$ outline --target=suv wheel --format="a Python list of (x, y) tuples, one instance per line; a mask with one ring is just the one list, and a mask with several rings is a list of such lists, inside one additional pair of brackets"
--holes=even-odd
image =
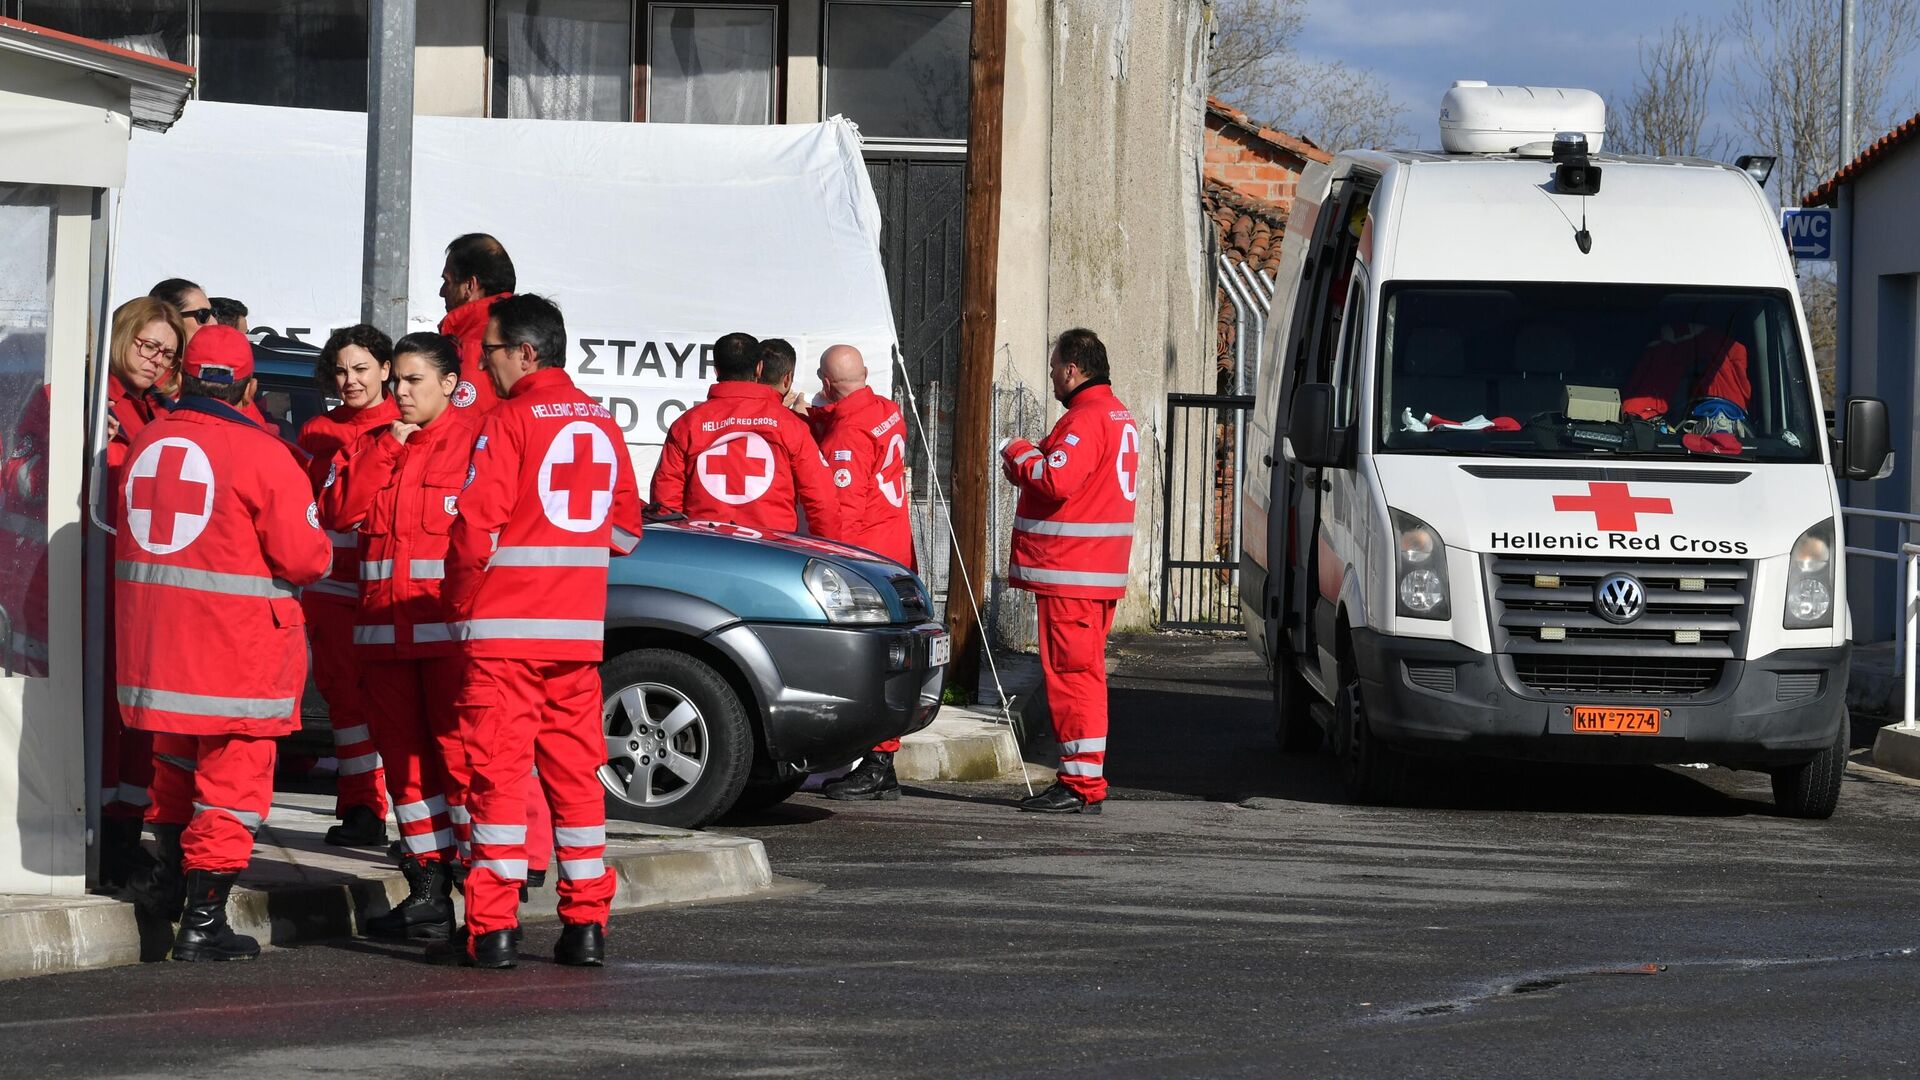
[(1836, 809), (1847, 761), (1851, 729), (1850, 717), (1843, 708), (1838, 730), (1832, 743), (1804, 764), (1771, 770), (1772, 784), (1777, 811), (1787, 816), (1805, 819), (1822, 820), (1829, 818)]
[(754, 749), (751, 726), (738, 696), (722, 676), (699, 658), (668, 649), (638, 649), (616, 656), (602, 665), (603, 723), (608, 762), (598, 772), (608, 793), (607, 810), (609, 817), (671, 827), (701, 828), (731, 809), (746, 783)]

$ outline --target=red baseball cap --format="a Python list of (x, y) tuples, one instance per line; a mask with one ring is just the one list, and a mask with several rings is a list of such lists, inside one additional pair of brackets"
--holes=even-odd
[(190, 340), (183, 356), (182, 367), (185, 374), (209, 383), (228, 385), (250, 379), (254, 373), (253, 349), (249, 339), (237, 329), (223, 324), (214, 324), (200, 328)]

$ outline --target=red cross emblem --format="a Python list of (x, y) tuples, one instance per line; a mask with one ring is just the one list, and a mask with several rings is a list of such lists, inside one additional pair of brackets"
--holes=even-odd
[(1116, 475), (1122, 492), (1130, 502), (1136, 500), (1137, 489), (1140, 436), (1134, 424), (1128, 423), (1122, 428), (1119, 448), (1116, 458)]
[(772, 486), (775, 473), (775, 460), (772, 449), (761, 436), (753, 432), (736, 432), (720, 439), (697, 458), (697, 473), (702, 485), (713, 497), (728, 505), (743, 505), (759, 498)]
[(604, 522), (611, 504), (616, 461), (614, 445), (603, 430), (589, 422), (577, 421), (565, 426), (549, 446), (539, 477), (539, 490), (545, 514), (556, 525), (571, 532), (590, 532)]
[(159, 555), (181, 550), (197, 538), (210, 520), (214, 488), (212, 468), (203, 450), (189, 440), (167, 437), (148, 446), (130, 468), (126, 491), (128, 528), (141, 548)]
[(1593, 512), (1596, 529), (1604, 531), (1637, 531), (1637, 514), (1673, 514), (1671, 499), (1657, 497), (1638, 497), (1630, 495), (1627, 484), (1618, 482), (1590, 482), (1588, 495), (1555, 495), (1552, 499), (1556, 512)]
[(895, 433), (888, 442), (881, 468), (875, 477), (877, 487), (890, 504), (896, 508), (904, 506), (906, 499), (904, 480), (905, 464), (905, 440), (901, 434)]

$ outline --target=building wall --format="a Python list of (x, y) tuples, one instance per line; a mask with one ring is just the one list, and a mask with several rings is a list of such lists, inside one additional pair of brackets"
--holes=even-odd
[[(1847, 505), (1913, 513), (1920, 509), (1920, 382), (1914, 370), (1920, 358), (1920, 143), (1899, 146), (1854, 184), (1853, 273), (1851, 284), (1851, 394), (1883, 398), (1888, 404), (1896, 454), (1896, 471), (1884, 481), (1847, 483), (1844, 495)], [(1893, 564), (1854, 558), (1850, 563), (1856, 641), (1890, 639), (1896, 610)], [(1890, 549), (1896, 538), (1890, 525), (1875, 530), (1864, 521), (1849, 522), (1849, 544)]]
[[(1118, 613), (1118, 626), (1148, 626), (1153, 614), (1164, 504), (1160, 467), (1167, 392), (1205, 390), (1212, 373), (1212, 300), (1199, 198), (1204, 107), (1206, 31), (1203, 6), (1180, 0), (1053, 0), (1051, 196), (1047, 302), (1049, 335), (1080, 324), (1094, 329), (1107, 341), (1116, 391), (1138, 418), (1143, 444), (1131, 588)], [(1047, 420), (1058, 417), (1058, 407), (1049, 405)]]
[(1305, 165), (1305, 160), (1257, 139), (1237, 126), (1223, 123), (1210, 113), (1205, 133), (1205, 175), (1227, 185), (1240, 194), (1274, 205), (1284, 214), (1290, 207), (1298, 177)]

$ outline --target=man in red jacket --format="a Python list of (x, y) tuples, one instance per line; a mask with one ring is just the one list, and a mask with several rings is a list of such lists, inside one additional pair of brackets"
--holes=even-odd
[(780, 391), (757, 382), (761, 368), (758, 342), (748, 334), (733, 332), (716, 341), (713, 351), (716, 380), (706, 400), (684, 413), (672, 424), (651, 482), (651, 504), (657, 512), (679, 512), (694, 520), (715, 520), (766, 532), (793, 532), (797, 528), (796, 489), (811, 532), (824, 538), (839, 532), (839, 510), (825, 464), (806, 422), (784, 405)]
[(142, 904), (171, 918), (185, 900), (172, 958), (183, 961), (250, 959), (260, 952), (256, 940), (233, 932), (225, 915), (227, 899), (271, 805), (276, 737), (297, 731), (307, 668), (305, 628), (296, 589), (324, 576), (332, 556), (306, 476), (288, 446), (237, 411), (252, 389), (252, 348), (234, 328), (214, 325), (198, 332), (184, 354), (181, 399), (173, 412), (146, 427), (133, 442), (120, 491), (123, 527), (115, 540), (117, 698), (127, 727), (153, 732), (155, 765), (149, 821), (159, 838), (164, 860), (138, 885)]
[(1126, 590), (1141, 459), (1140, 434), (1131, 414), (1112, 392), (1105, 346), (1091, 330), (1073, 329), (1060, 335), (1049, 363), (1054, 394), (1067, 410), (1038, 447), (1024, 438), (1008, 440), (1000, 449), (1007, 478), (1020, 490), (1013, 530), (1008, 583), (1036, 594), (1043, 679), (1062, 757), (1057, 780), (1048, 790), (1020, 803), (1022, 811), (1099, 814), (1105, 798), (1104, 757), (1109, 727), (1104, 650), (1117, 603)]
[[(388, 804), (383, 767), (369, 724), (369, 706), (360, 687), (359, 662), (352, 640), (360, 593), (357, 533), (328, 530), (334, 553), (331, 573), (301, 592), (311, 644), (314, 682), (327, 702), (338, 766), (335, 815), (342, 823), (328, 829), (325, 842), (338, 846), (386, 846)], [(322, 348), (314, 375), (325, 391), (343, 400), (341, 405), (306, 422), (299, 432), (298, 446), (309, 454), (308, 472), (316, 498), (337, 483), (351, 450), (365, 432), (391, 424), (400, 414), (385, 386), (391, 368), (392, 344), (386, 334), (372, 326), (363, 324), (334, 331)]]
[(609, 552), (628, 554), (640, 540), (639, 498), (623, 436), (608, 410), (577, 389), (563, 368), (566, 333), (560, 310), (544, 298), (528, 294), (496, 303), (483, 340), (486, 371), (503, 400), (482, 426), (450, 535), (442, 597), (450, 632), (469, 664), (454, 706), (471, 776), (465, 802), (471, 821), (471, 854), (466, 886), (466, 961), (479, 967), (514, 967), (519, 890), (527, 875), (527, 775), (534, 765), (552, 811), (562, 933), (554, 955), (564, 965), (598, 966), (603, 962), (605, 926), (616, 882), (604, 863), (604, 790), (596, 774), (606, 760), (600, 679)]
[(455, 338), (459, 345), (462, 372), (451, 401), (456, 408), (477, 410), (483, 414), (494, 408), (500, 398), (483, 370), (481, 347), (491, 308), (496, 302), (511, 296), (516, 285), (515, 268), (506, 250), (493, 236), (475, 232), (457, 237), (447, 248), (440, 291), (447, 313), (437, 328), (440, 333)]
[[(910, 568), (915, 565), (906, 484), (906, 424), (901, 410), (895, 402), (878, 396), (868, 385), (868, 371), (859, 350), (849, 345), (834, 345), (822, 355), (819, 372), (823, 390), (807, 415), (840, 497), (840, 529), (828, 538), (865, 548)], [(827, 798), (839, 801), (892, 800), (900, 796), (892, 758), (901, 745), (898, 739), (888, 739), (870, 749), (854, 772), (821, 790)]]

